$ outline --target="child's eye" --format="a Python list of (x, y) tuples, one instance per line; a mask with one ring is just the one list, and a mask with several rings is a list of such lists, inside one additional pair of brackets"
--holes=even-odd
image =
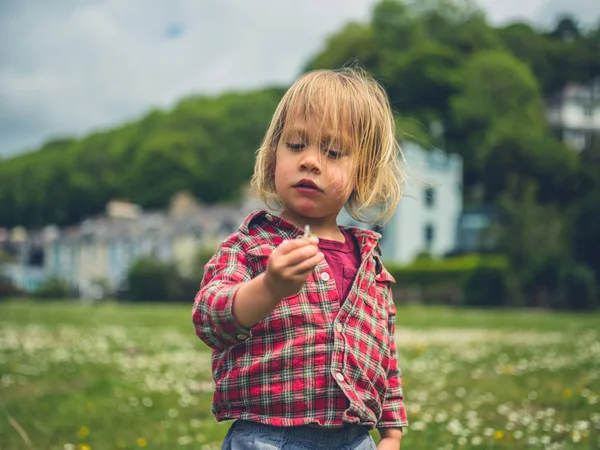
[(304, 148), (304, 144), (300, 143), (299, 144), (293, 143), (286, 143), (286, 145), (290, 150), (294, 151), (298, 151)]
[(327, 156), (331, 159), (338, 159), (342, 157), (343, 155), (343, 153), (332, 149), (328, 149), (326, 150)]

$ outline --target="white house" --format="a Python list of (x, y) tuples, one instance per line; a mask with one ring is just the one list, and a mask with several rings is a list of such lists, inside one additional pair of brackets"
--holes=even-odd
[(548, 101), (546, 112), (547, 118), (551, 126), (565, 143), (577, 150), (582, 150), (590, 145), (595, 136), (600, 135), (600, 76), (584, 84), (569, 83), (558, 95)]
[[(404, 187), (404, 195), (393, 217), (383, 229), (381, 242), (382, 258), (386, 261), (407, 264), (413, 261), (419, 253), (426, 252), (435, 257), (441, 257), (455, 249), (457, 244), (457, 229), (462, 210), (462, 185), (463, 169), (462, 158), (458, 155), (449, 155), (437, 149), (425, 150), (413, 143), (405, 142), (403, 148), (408, 179)], [(348, 225), (357, 225), (355, 221), (344, 212), (340, 216), (340, 223)]]

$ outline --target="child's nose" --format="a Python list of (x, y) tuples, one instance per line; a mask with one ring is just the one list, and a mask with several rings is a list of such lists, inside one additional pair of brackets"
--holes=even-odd
[(302, 152), (302, 158), (300, 164), (302, 170), (307, 170), (313, 172), (320, 172), (322, 163), (321, 159), (322, 155), (320, 154), (319, 150), (312, 146), (304, 150), (306, 151)]

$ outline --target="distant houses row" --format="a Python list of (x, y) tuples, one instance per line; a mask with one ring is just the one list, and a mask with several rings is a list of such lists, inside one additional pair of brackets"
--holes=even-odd
[(116, 292), (123, 287), (129, 267), (139, 258), (152, 256), (162, 261), (174, 263), (181, 273), (189, 275), (195, 255), (201, 246), (214, 247), (235, 229), (242, 219), (242, 210), (236, 205), (201, 207), (185, 192), (174, 197), (170, 207), (167, 211), (144, 212), (136, 205), (120, 201), (108, 202), (105, 215), (85, 220), (80, 225), (61, 229), (50, 226), (29, 235), (20, 233), (6, 245), (19, 260), (6, 266), (5, 273), (19, 288), (29, 291), (33, 290), (48, 278), (55, 277), (65, 281), (83, 297), (94, 297)]
[[(181, 193), (174, 197), (168, 209), (164, 211), (144, 212), (138, 206), (122, 201), (110, 201), (103, 216), (87, 219), (78, 225), (60, 229), (52, 225), (33, 232), (18, 228), (0, 231), (0, 246), (13, 255), (14, 261), (4, 265), (4, 275), (9, 277), (15, 285), (30, 292), (50, 277), (57, 277), (67, 282), (81, 297), (88, 298), (114, 294), (124, 285), (131, 264), (143, 256), (153, 256), (163, 261), (174, 263), (182, 274), (200, 279), (203, 275), (190, 273), (197, 252), (202, 248), (214, 249), (219, 243), (237, 228), (247, 214), (256, 209), (265, 208), (261, 201), (249, 193), (237, 204), (200, 205), (189, 194)], [(405, 195), (391, 221), (382, 230), (381, 249), (385, 261), (408, 265), (421, 251), (436, 256), (442, 256), (455, 251), (468, 251), (476, 249), (480, 232), (487, 224), (488, 214), (480, 211), (464, 214), (462, 210), (462, 159), (456, 155), (449, 155), (439, 150), (426, 151), (411, 143), (402, 146), (411, 180), (405, 188)], [(346, 214), (342, 211), (338, 221), (343, 225), (360, 225)]]

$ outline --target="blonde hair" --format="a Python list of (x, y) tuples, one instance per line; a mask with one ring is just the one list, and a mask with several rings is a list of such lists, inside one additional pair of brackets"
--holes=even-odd
[[(327, 134), (333, 140), (341, 143), (352, 156), (353, 166), (354, 188), (345, 206), (348, 213), (356, 220), (369, 223), (384, 222), (390, 219), (402, 195), (403, 172), (401, 168), (401, 150), (396, 138), (394, 117), (385, 91), (373, 78), (358, 68), (345, 68), (338, 70), (318, 70), (309, 72), (300, 77), (287, 91), (278, 105), (261, 146), (258, 151), (251, 185), (268, 206), (276, 209), (283, 206), (275, 190), (275, 173), (276, 150), (280, 140), (295, 119), (315, 119), (322, 124), (328, 123)], [(319, 137), (323, 130), (315, 130)]]

